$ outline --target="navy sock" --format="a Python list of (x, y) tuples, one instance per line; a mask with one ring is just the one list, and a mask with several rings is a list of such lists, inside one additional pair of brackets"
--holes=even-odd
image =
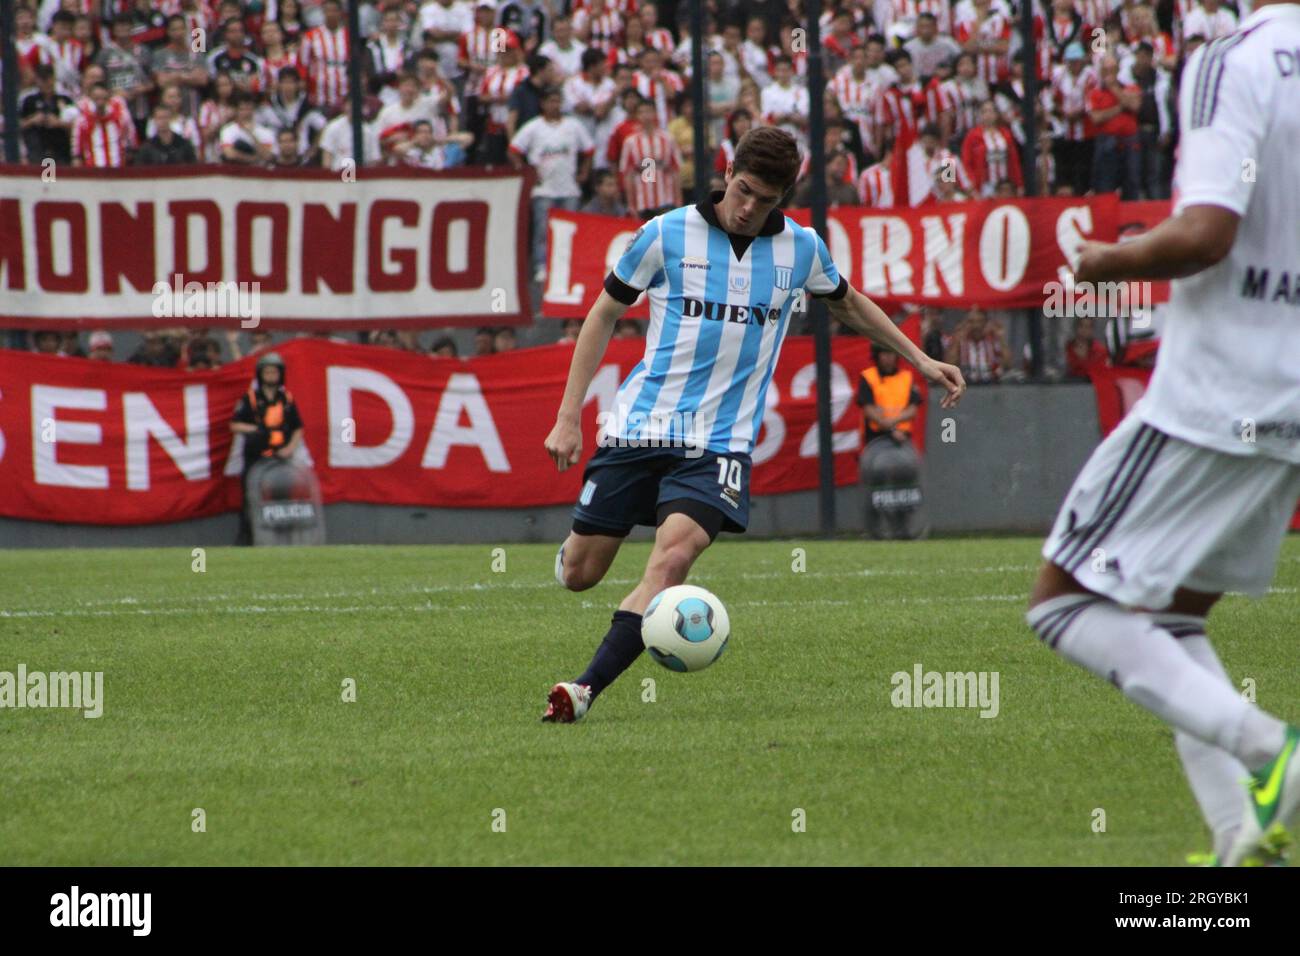
[(590, 685), (593, 699), (629, 667), (644, 650), (641, 634), (642, 615), (629, 611), (619, 610), (614, 613), (610, 628), (585, 671), (575, 682)]

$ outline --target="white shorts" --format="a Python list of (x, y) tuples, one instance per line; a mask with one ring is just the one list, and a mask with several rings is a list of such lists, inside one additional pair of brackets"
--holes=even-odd
[(1130, 415), (1095, 449), (1069, 492), (1041, 554), (1071, 575), (1084, 587), (1125, 605), (1155, 610), (1167, 609), (1178, 587), (1209, 593), (1236, 591), (1257, 595), (1266, 592), (1274, 577), (1278, 553), (1300, 496), (1300, 466), (1262, 456), (1232, 456), (1175, 439)]

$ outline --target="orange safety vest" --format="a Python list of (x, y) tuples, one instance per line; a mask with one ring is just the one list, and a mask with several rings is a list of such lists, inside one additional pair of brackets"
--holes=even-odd
[(263, 457), (269, 456), (286, 443), (286, 436), (283, 429), (285, 406), (293, 400), (291, 393), (281, 387), (279, 399), (272, 403), (261, 402), (261, 392), (258, 382), (249, 387), (249, 398), (256, 417), (260, 417), (261, 423), (269, 432), (268, 448), (261, 453)]
[[(862, 371), (862, 377), (871, 388), (875, 404), (888, 416), (894, 416), (904, 411), (911, 403), (911, 395), (913, 384), (913, 376), (910, 370), (901, 369), (894, 374), (887, 377), (882, 377), (877, 367), (872, 366)], [(913, 421), (909, 420), (898, 424), (896, 427), (900, 432), (911, 433)], [(868, 419), (866, 423), (869, 431), (880, 431), (879, 427)]]

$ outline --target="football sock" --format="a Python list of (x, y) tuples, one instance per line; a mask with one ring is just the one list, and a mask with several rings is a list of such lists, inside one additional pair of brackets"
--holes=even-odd
[[(1194, 796), (1214, 837), (1214, 851), (1221, 860), (1234, 842), (1241, 825), (1245, 792), (1241, 782), (1249, 776), (1246, 768), (1230, 753), (1205, 743), (1181, 731), (1175, 731), (1175, 745)], [(1179, 646), (1201, 666), (1231, 687), (1233, 683), (1205, 634), (1205, 618), (1163, 612), (1149, 615), (1153, 622), (1179, 640)]]
[(1068, 594), (1043, 602), (1031, 610), (1026, 619), (1043, 641), (1065, 657), (1116, 685), (1127, 697), (1182, 732), (1232, 753), (1249, 769), (1260, 769), (1275, 757), (1285, 741), (1285, 724), (1241, 698), (1230, 685), (1193, 659), (1166, 630), (1156, 626), (1148, 617), (1125, 609), (1106, 598), (1095, 595)]
[(619, 610), (614, 612), (610, 628), (585, 671), (575, 682), (590, 686), (593, 699), (629, 667), (644, 650), (641, 629), (642, 615), (627, 610)]

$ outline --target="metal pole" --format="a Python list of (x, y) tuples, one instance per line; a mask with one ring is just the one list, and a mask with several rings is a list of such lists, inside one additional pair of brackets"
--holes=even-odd
[[(1036, 49), (1033, 27), (1033, 0), (1021, 0), (1020, 29), (1024, 96), (1022, 104), (1022, 124), (1025, 140), (1023, 172), (1026, 196), (1034, 196), (1038, 193), (1037, 147), (1037, 102), (1038, 86)], [(1043, 370), (1043, 325), (1041, 309), (1033, 309), (1028, 314), (1028, 330), (1031, 358), (1031, 375), (1035, 380), (1041, 377)]]
[(347, 4), (348, 17), (347, 24), (349, 51), (348, 73), (349, 77), (349, 97), (352, 114), (351, 122), (354, 159), (358, 170), (365, 165), (362, 75), (361, 68), (362, 57), (366, 55), (365, 48), (360, 29), (359, 12), (360, 0), (351, 0)]
[(1025, 192), (1027, 196), (1037, 195), (1037, 147), (1036, 114), (1038, 87), (1036, 49), (1033, 32), (1033, 0), (1020, 0), (1021, 6), (1020, 28), (1024, 98), (1022, 104), (1022, 128), (1025, 136), (1024, 167)]
[(705, 21), (703, 0), (692, 0), (691, 5), (691, 28), (692, 46), (691, 50), (692, 86), (694, 153), (694, 202), (703, 203), (709, 195), (709, 168), (706, 127), (705, 84), (708, 75), (704, 65), (704, 45)]
[[(813, 325), (816, 364), (819, 471), (819, 509), (822, 536), (832, 536), (836, 527), (830, 386), (830, 363), (831, 343), (828, 314), (824, 304), (810, 299), (810, 315)], [(811, 210), (814, 230), (824, 239), (827, 235), (824, 140), (823, 67), (820, 34), (821, 0), (807, 0), (807, 78), (809, 101), (809, 130), (811, 193)]]
[(3, 47), (0, 51), (3, 55), (3, 110), (5, 134), (4, 139), (4, 158), (7, 163), (16, 164), (20, 160), (19, 145), (20, 132), (18, 108), (19, 78), (17, 54), (14, 39), (14, 0), (0, 0), (0, 35), (3, 39)]

